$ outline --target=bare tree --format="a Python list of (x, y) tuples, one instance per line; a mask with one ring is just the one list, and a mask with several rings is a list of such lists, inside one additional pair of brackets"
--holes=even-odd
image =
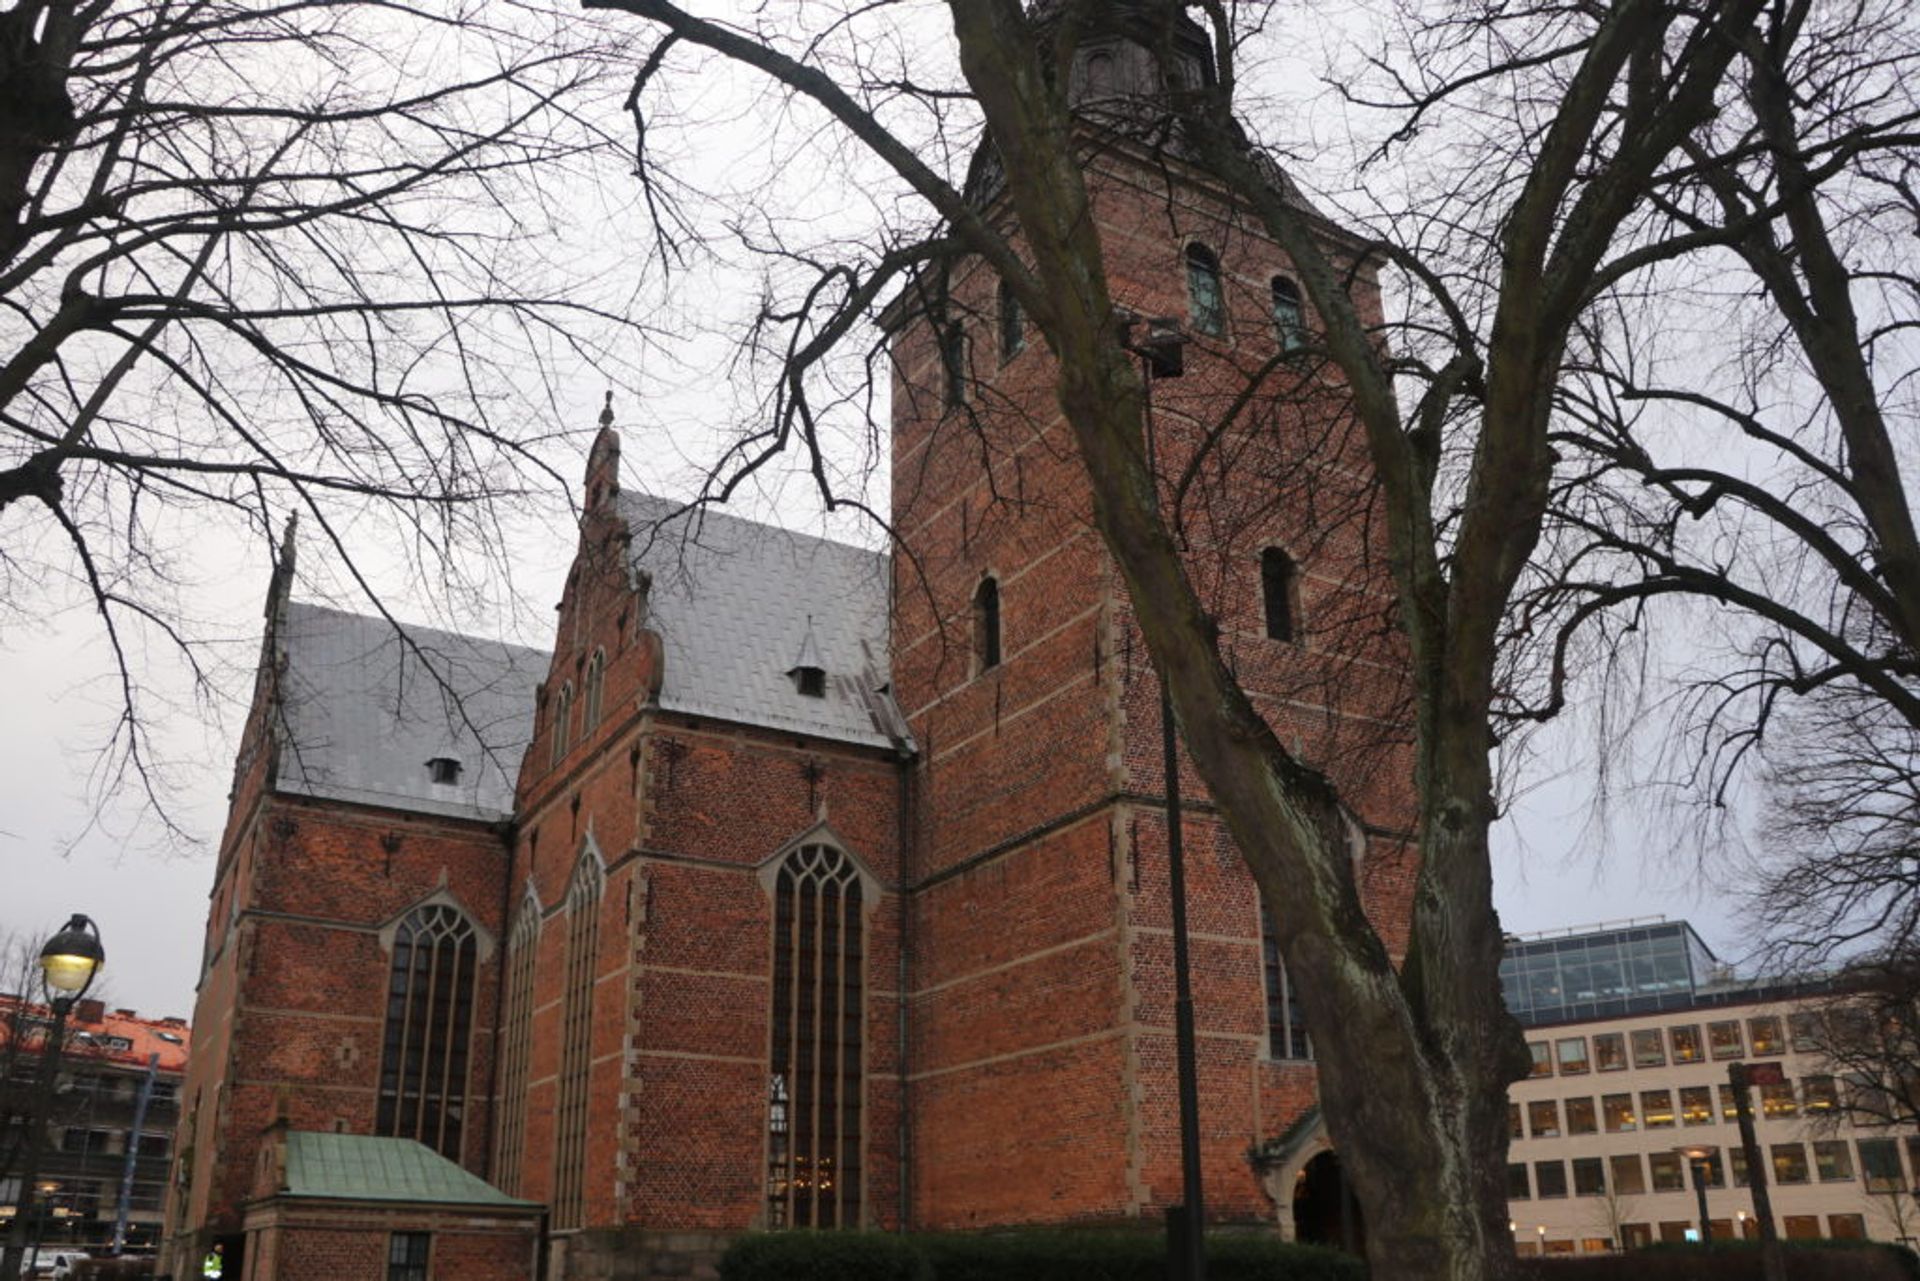
[[(1575, 593), (1578, 620), (1595, 626), (1578, 644), (1557, 632), (1556, 681), (1619, 646), (1665, 602), (1681, 601), (1690, 634), (1681, 690), (1667, 701), (1685, 730), (1673, 745), (1674, 778), (1723, 816), (1744, 783), (1761, 782), (1768, 804), (1760, 866), (1741, 870), (1771, 937), (1797, 966), (1874, 948), (1907, 949), (1920, 927), (1914, 870), (1920, 723), (1920, 542), (1907, 481), (1920, 300), (1914, 233), (1920, 27), (1909, 5), (1772, 5), (1744, 48), (1721, 113), (1691, 136), (1649, 219), (1649, 249), (1684, 241), (1695, 254), (1657, 277), (1661, 290), (1619, 299), (1588, 322), (1578, 377), (1566, 381), (1556, 445), (1572, 457), (1556, 495), (1568, 534), (1545, 594)], [(1674, 359), (1675, 337), (1707, 323), (1725, 329), (1729, 342), (1683, 339), (1690, 355)]]
[(501, 520), (536, 489), (562, 493), (545, 451), (558, 417), (552, 377), (582, 362), (624, 379), (642, 336), (601, 262), (566, 243), (566, 195), (616, 143), (594, 125), (623, 63), (618, 38), (572, 12), (530, 3), (278, 0), (24, 0), (0, 11), (0, 592), (7, 623), (81, 600), (94, 606), (117, 663), (121, 711), (98, 776), (160, 801), (145, 707), (150, 647), (176, 650), (207, 694), (204, 641), (229, 637), (195, 610), (195, 590), (236, 542), (270, 551), (289, 513), (304, 514), (303, 531), (340, 554), (347, 582), (374, 598), (386, 564), (405, 565), (441, 593), (479, 590), (503, 567)]
[[(1235, 678), (1171, 514), (1179, 477), (1155, 473), (1146, 444), (1142, 379), (1121, 339), (1087, 173), (1113, 135), (1071, 110), (1071, 70), (1077, 42), (1118, 28), (1171, 66), (1189, 6), (1170, 0), (1117, 4), (976, 0), (948, 5), (951, 37), (900, 36), (897, 5), (760, 7), (718, 22), (664, 0), (586, 0), (638, 16), (662, 33), (634, 87), (643, 180), (653, 193), (672, 193), (670, 76), (676, 58), (719, 55), (765, 75), (809, 122), (823, 119), (892, 174), (903, 216), (850, 256), (845, 246), (760, 241), (780, 262), (805, 268), (797, 300), (766, 305), (760, 330), (784, 334), (777, 393), (764, 429), (717, 473), (719, 490), (786, 443), (817, 450), (816, 394), (856, 405), (831, 357), (862, 339), (876, 299), (968, 260), (996, 273), (1038, 330), (1058, 368), (1053, 390), (1092, 496), (1093, 518), (1121, 572), (1190, 754), (1261, 887), (1315, 1038), (1324, 1114), (1366, 1211), (1376, 1277), (1504, 1277), (1514, 1268), (1505, 1206), (1506, 1084), (1526, 1071), (1525, 1050), (1497, 989), (1502, 936), (1491, 907), (1487, 833), (1497, 811), (1490, 758), (1497, 714), (1525, 715), (1503, 660), (1514, 600), (1543, 536), (1557, 458), (1550, 441), (1562, 387), (1598, 316), (1649, 269), (1700, 251), (1700, 241), (1652, 221), (1666, 190), (1689, 171), (1692, 139), (1741, 94), (1733, 69), (1773, 6), (1754, 0), (1685, 6), (1633, 1), (1577, 8), (1405, 6), (1404, 27), (1353, 95), (1392, 116), (1373, 174), (1420, 159), (1438, 166), (1364, 236), (1333, 235), (1250, 140), (1236, 109), (1259, 95), (1241, 69), (1259, 65), (1264, 7), (1198, 3), (1216, 75), (1166, 85), (1149, 117), (1125, 127), (1195, 166), (1291, 258), (1318, 324), (1312, 340), (1344, 385), (1369, 462), (1380, 543), (1392, 574), (1391, 617), (1410, 656), (1420, 866), (1401, 962), (1361, 909), (1338, 789), (1324, 766), (1278, 739)], [(1404, 291), (1391, 332), (1380, 333), (1349, 289), (1363, 262), (1385, 267)], [(1449, 118), (1472, 132), (1471, 147), (1415, 145)], [(991, 184), (962, 182), (983, 119)], [(829, 503), (845, 500), (817, 453), (813, 471)], [(1249, 396), (1275, 373), (1249, 372)]]

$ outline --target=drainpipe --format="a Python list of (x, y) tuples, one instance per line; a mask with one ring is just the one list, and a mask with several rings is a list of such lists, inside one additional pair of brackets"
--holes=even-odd
[(897, 1048), (899, 1103), (897, 1129), (898, 1151), (898, 1230), (903, 1234), (912, 1228), (913, 1147), (912, 1143), (913, 1113), (910, 1103), (909, 1065), (909, 1003), (911, 916), (909, 899), (911, 854), (914, 831), (912, 772), (914, 755), (904, 751), (897, 757), (898, 868)]

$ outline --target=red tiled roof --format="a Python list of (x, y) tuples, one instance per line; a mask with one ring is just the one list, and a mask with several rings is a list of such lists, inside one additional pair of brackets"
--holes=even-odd
[[(70, 1054), (97, 1062), (103, 1061), (143, 1069), (150, 1055), (158, 1054), (160, 1071), (179, 1074), (186, 1067), (190, 1035), (185, 1019), (148, 1019), (126, 1009), (107, 1011), (94, 1002), (79, 1002), (69, 1017)], [(0, 1045), (6, 1044), (15, 1021), (11, 1014), (24, 1004), (17, 996), (0, 995)], [(52, 1010), (34, 1003), (25, 1003), (29, 1023), (26, 1037), (36, 1041), (52, 1018)]]

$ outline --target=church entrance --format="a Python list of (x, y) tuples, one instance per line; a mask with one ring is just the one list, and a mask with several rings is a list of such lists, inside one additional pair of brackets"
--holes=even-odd
[(1352, 1192), (1336, 1155), (1330, 1151), (1320, 1153), (1307, 1162), (1296, 1178), (1292, 1206), (1296, 1241), (1303, 1243), (1328, 1245), (1356, 1254), (1364, 1253), (1365, 1244), (1364, 1224), (1359, 1205)]

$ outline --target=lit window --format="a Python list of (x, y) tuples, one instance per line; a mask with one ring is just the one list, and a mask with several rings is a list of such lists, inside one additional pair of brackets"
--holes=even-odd
[(1517, 1102), (1509, 1102), (1509, 1124), (1510, 1138), (1516, 1140), (1526, 1138), (1524, 1127), (1522, 1106)]
[(1584, 1097), (1565, 1100), (1566, 1131), (1569, 1136), (1593, 1134), (1597, 1132), (1597, 1114), (1593, 1097)]
[(1296, 572), (1294, 561), (1280, 548), (1268, 547), (1261, 553), (1261, 574), (1266, 634), (1269, 639), (1292, 640), (1295, 635), (1294, 606)]
[(1305, 336), (1300, 290), (1293, 281), (1283, 276), (1275, 276), (1271, 283), (1273, 317), (1282, 352), (1294, 352), (1304, 346)]
[(1263, 965), (1266, 982), (1269, 1053), (1272, 1058), (1310, 1060), (1313, 1054), (1297, 992), (1290, 983), (1270, 917), (1263, 902), (1260, 910), (1263, 950)]
[(1790, 1081), (1784, 1080), (1778, 1083), (1763, 1084), (1761, 1088), (1761, 1109), (1764, 1116), (1769, 1119), (1791, 1118), (1797, 1115), (1797, 1105), (1794, 1087)]
[(985, 672), (998, 666), (1002, 660), (1000, 594), (997, 581), (990, 576), (982, 579), (976, 590), (973, 603), (975, 652), (978, 671)]
[(1713, 1107), (1712, 1088), (1708, 1086), (1690, 1086), (1680, 1088), (1681, 1119), (1686, 1126), (1714, 1124), (1715, 1119)]
[(387, 1281), (427, 1281), (431, 1234), (420, 1232), (398, 1232), (390, 1234), (387, 1274)]
[(1660, 1028), (1635, 1030), (1632, 1034), (1632, 1040), (1635, 1066), (1641, 1068), (1664, 1066), (1667, 1062)]
[(1811, 1116), (1833, 1112), (1838, 1103), (1834, 1079), (1831, 1075), (1814, 1075), (1805, 1078), (1802, 1085), (1804, 1111)]
[(1676, 1064), (1702, 1061), (1703, 1057), (1699, 1025), (1686, 1025), (1669, 1028), (1669, 1033), (1672, 1046), (1672, 1058)]
[(1734, 1187), (1748, 1187), (1749, 1179), (1744, 1148), (1738, 1144), (1728, 1147), (1729, 1165)]
[(1596, 1034), (1593, 1038), (1593, 1049), (1596, 1070), (1602, 1072), (1625, 1070), (1627, 1066), (1624, 1037), (1618, 1033)]
[(1786, 1240), (1818, 1240), (1820, 1236), (1820, 1219), (1818, 1215), (1784, 1215), (1782, 1221), (1784, 1230), (1783, 1234)]
[(1651, 1152), (1647, 1157), (1653, 1192), (1678, 1191), (1686, 1190), (1686, 1183), (1680, 1155), (1670, 1152)]
[(477, 937), (471, 922), (454, 907), (433, 903), (410, 912), (397, 926), (392, 946), (376, 1114), (376, 1134), (414, 1139), (455, 1161), (460, 1159), (468, 1082), (473, 997), (477, 964)]
[(1641, 1091), (1642, 1120), (1645, 1129), (1671, 1128), (1676, 1124), (1671, 1091), (1667, 1089)]
[(767, 1101), (769, 1227), (860, 1228), (863, 1154), (864, 922), (862, 885), (850, 858), (831, 845), (801, 845), (781, 863), (775, 883), (772, 971), (771, 1052)]
[(1010, 283), (1001, 281), (998, 291), (998, 319), (1000, 354), (1003, 360), (1010, 359), (1022, 350), (1025, 344), (1025, 321), (1019, 301)]
[(1528, 1042), (1528, 1048), (1531, 1058), (1530, 1078), (1547, 1077), (1552, 1075), (1551, 1046), (1546, 1042)]
[[(1810, 1179), (1804, 1143), (1792, 1143), (1771, 1145), (1770, 1151), (1775, 1182), (1782, 1184), (1804, 1184)], [(1894, 1164), (1897, 1170), (1898, 1157), (1895, 1151)], [(1867, 1164), (1863, 1150), (1863, 1165)]]
[(1225, 333), (1225, 310), (1219, 258), (1206, 246), (1197, 242), (1187, 245), (1186, 260), (1192, 327), (1198, 333), (1218, 337)]
[(1782, 1035), (1781, 1020), (1775, 1016), (1757, 1016), (1747, 1020), (1751, 1039), (1752, 1053), (1757, 1056), (1776, 1056), (1784, 1053), (1786, 1048)]
[(1707, 1027), (1712, 1056), (1716, 1060), (1735, 1059), (1741, 1056), (1744, 1049), (1741, 1028), (1737, 1019), (1710, 1023)]
[(1532, 1137), (1537, 1139), (1559, 1137), (1561, 1132), (1558, 1102), (1554, 1100), (1538, 1100), (1528, 1103), (1529, 1125)]
[(1795, 1052), (1812, 1052), (1822, 1047), (1818, 1017), (1810, 1012), (1797, 1012), (1787, 1015), (1787, 1025), (1791, 1047)]
[(1604, 1127), (1607, 1133), (1623, 1133), (1634, 1132), (1638, 1129), (1631, 1094), (1620, 1093), (1602, 1096), (1602, 1111)]
[(1561, 1038), (1556, 1043), (1556, 1055), (1562, 1076), (1587, 1074), (1589, 1068), (1586, 1039), (1582, 1037)]

